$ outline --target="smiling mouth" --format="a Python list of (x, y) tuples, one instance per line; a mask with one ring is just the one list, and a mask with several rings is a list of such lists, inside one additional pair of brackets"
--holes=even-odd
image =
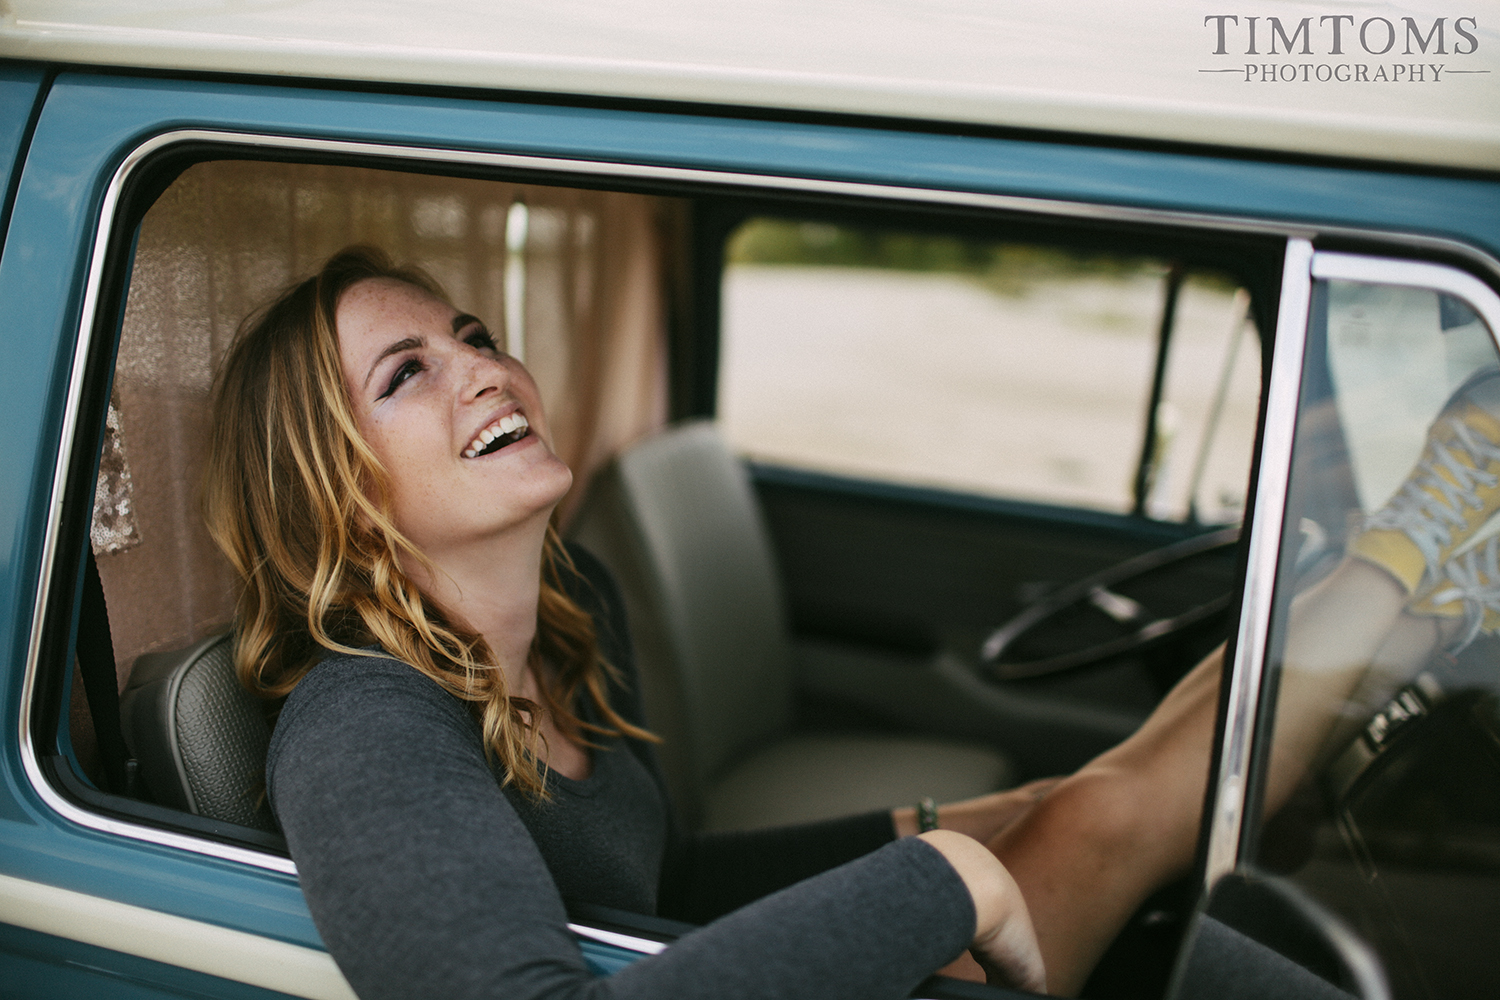
[(523, 414), (516, 412), (503, 417), (482, 430), (463, 452), (464, 458), (476, 458), (493, 453), (526, 437), (529, 432), (529, 423)]

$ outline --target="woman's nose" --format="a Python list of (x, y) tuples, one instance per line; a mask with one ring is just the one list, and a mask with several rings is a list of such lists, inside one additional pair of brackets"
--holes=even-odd
[(506, 368), (500, 361), (474, 349), (466, 349), (464, 363), (465, 397), (469, 399), (479, 399), (491, 394), (496, 394), (502, 391), (508, 379)]

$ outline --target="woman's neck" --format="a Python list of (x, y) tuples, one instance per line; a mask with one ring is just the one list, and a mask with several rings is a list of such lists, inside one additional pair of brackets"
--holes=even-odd
[(459, 550), (429, 554), (434, 572), (413, 564), (407, 571), (419, 588), (454, 620), (481, 635), (504, 673), (511, 691), (519, 691), (527, 686), (527, 659), (536, 632), (540, 584), (540, 565), (547, 524), (545, 513), (536, 518), (485, 541), (472, 543)]
[[(423, 592), (452, 618), (477, 632), (483, 638), (505, 674), (508, 692), (536, 703), (542, 702), (539, 677), (530, 669), (529, 654), (536, 631), (540, 586), (540, 564), (548, 520), (545, 515), (531, 523), (455, 552), (430, 554), (435, 573), (430, 574), (418, 567), (410, 574)], [(565, 735), (545, 711), (536, 721), (539, 740), (531, 749), (547, 766), (568, 777), (582, 781), (593, 771), (588, 750)]]

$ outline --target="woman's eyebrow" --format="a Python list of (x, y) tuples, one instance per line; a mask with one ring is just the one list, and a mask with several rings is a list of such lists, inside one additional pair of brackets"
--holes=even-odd
[(452, 323), (452, 328), (455, 334), (456, 334), (469, 325), (474, 324), (484, 327), (484, 323), (476, 317), (470, 314), (460, 313), (453, 318)]
[(426, 342), (419, 338), (406, 338), (388, 345), (372, 363), (363, 384), (367, 388), (375, 370), (385, 358), (403, 351), (424, 346)]

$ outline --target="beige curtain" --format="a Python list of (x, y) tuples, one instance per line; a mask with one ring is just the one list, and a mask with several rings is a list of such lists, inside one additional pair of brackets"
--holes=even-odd
[(182, 646), (230, 621), (235, 583), (200, 523), (197, 481), (206, 434), (204, 417), (212, 375), (243, 317), (346, 245), (362, 241), (382, 246), (400, 261), (421, 264), (443, 284), (455, 304), (482, 317), (497, 333), (506, 327), (507, 217), (516, 201), (527, 205), (525, 248), (509, 262), (523, 274), (525, 357), (543, 392), (560, 454), (575, 470), (574, 503), (596, 466), (630, 442), (661, 426), (666, 416), (664, 238), (680, 208), (671, 202), (635, 195), (448, 178), (348, 167), (217, 160), (193, 166), (152, 207), (142, 224), (122, 333), (110, 425), (96, 498), (93, 540), (108, 604), (121, 685), (139, 653)]

